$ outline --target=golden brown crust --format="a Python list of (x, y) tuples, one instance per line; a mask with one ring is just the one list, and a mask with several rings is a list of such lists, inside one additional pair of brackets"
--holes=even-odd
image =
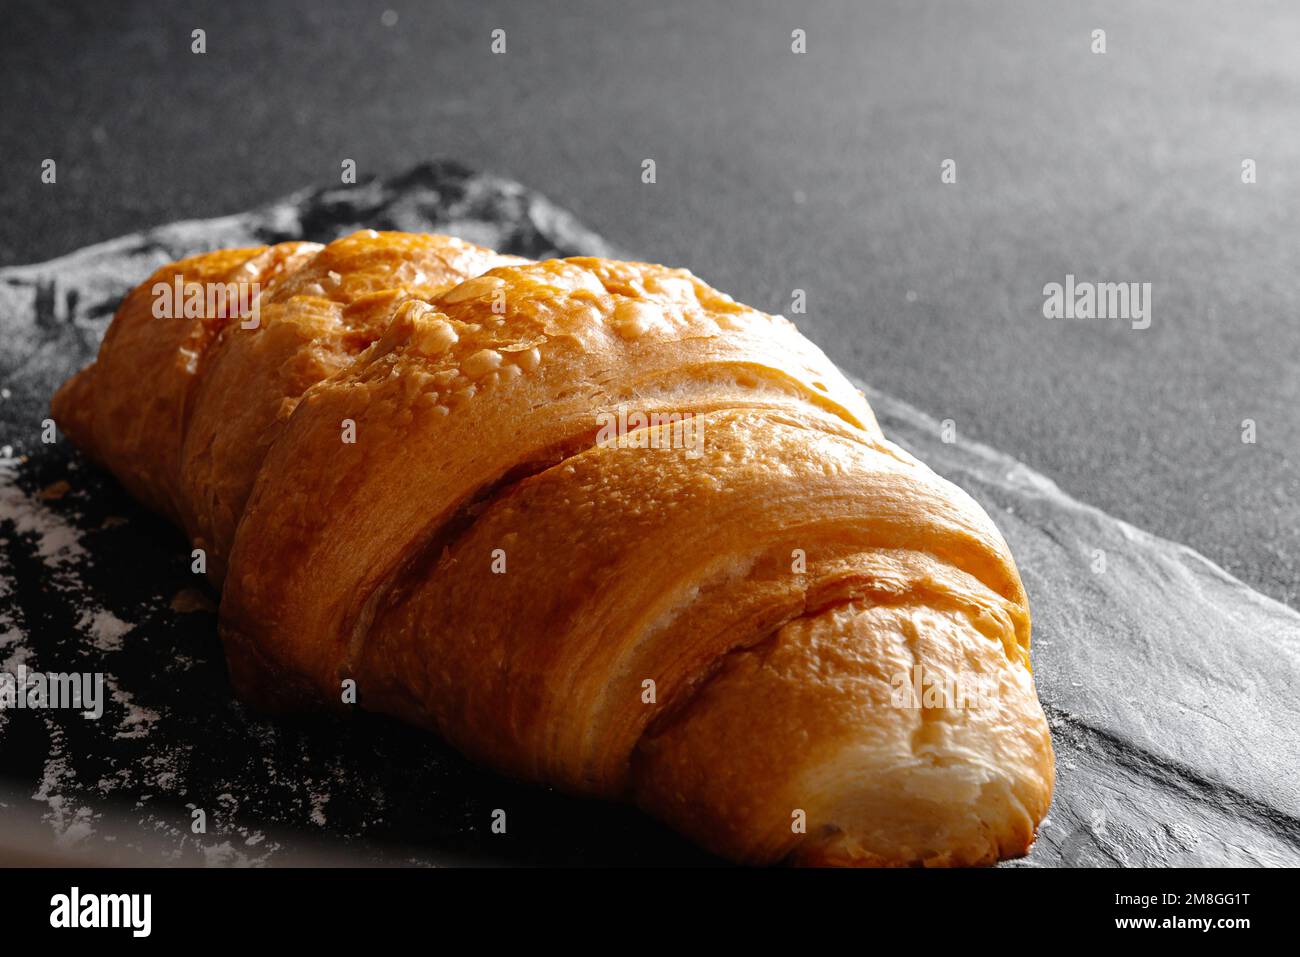
[(209, 575), (220, 584), (237, 525), (263, 458), (309, 387), (341, 371), (384, 332), (397, 305), (408, 299), (434, 296), (496, 265), (524, 262), (452, 237), (364, 230), (331, 242), (298, 269), (267, 288), (260, 300), (260, 322), (252, 329), (227, 327), (210, 350), (186, 432), (180, 463), (185, 525), (193, 541), (209, 550)]
[[(226, 588), (226, 622), (235, 634), (255, 626), (260, 654), (292, 663), (324, 689), (337, 687), (341, 670), (349, 670), (383, 587), (414, 552), (429, 546), (459, 511), (512, 473), (550, 464), (595, 436), (598, 413), (616, 411), (619, 403), (686, 414), (754, 406), (823, 411), (850, 426), (875, 423), (863, 398), (790, 323), (735, 304), (682, 271), (638, 264), (568, 259), (492, 270), (426, 305), (411, 302), (399, 309), (386, 335), (346, 371), (310, 390), (266, 460), (231, 553), (235, 573)], [(373, 466), (380, 461), (410, 461), (417, 472)], [(355, 423), (356, 444), (343, 442), (344, 423)], [(256, 574), (258, 566), (279, 568), (275, 577)], [(341, 535), (336, 520), (358, 532)]]
[[(471, 756), (505, 772), (586, 794), (631, 799), (719, 853), (744, 861), (816, 864), (980, 864), (1025, 852), (1051, 798), (1051, 744), (1028, 667), (1029, 617), (1024, 591), (1004, 540), (974, 501), (883, 438), (863, 397), (789, 322), (738, 304), (681, 269), (589, 259), (498, 265), (477, 278), (453, 282), (499, 262), (490, 251), (429, 237), (358, 233), (271, 282), (263, 296), (261, 329), (213, 335), (177, 446), (175, 472), (145, 489), (228, 563), (220, 620), (232, 677), (242, 695), (268, 708), (340, 703), (342, 682), (355, 679), (361, 704), (434, 729)], [(898, 703), (898, 677), (913, 670), (981, 687), (978, 701)], [(99, 377), (70, 381), (66, 396), (99, 398)], [(631, 423), (622, 443), (604, 440), (609, 421)], [(678, 416), (674, 425), (638, 425), (637, 414)]]
[(223, 250), (191, 257), (162, 267), (126, 297), (105, 334), (97, 360), (64, 384), (51, 401), (57, 425), (86, 453), (113, 472), (135, 497), (175, 522), (181, 524), (179, 458), (191, 396), (207, 351), (233, 316), (227, 314), (161, 318), (155, 315), (155, 286), (171, 287), (178, 276), (187, 290), (202, 290), (209, 283), (265, 283), (298, 264), (316, 249), (315, 244), (285, 243), (276, 246)]
[[(163, 267), (128, 295), (107, 331), (97, 361), (66, 382), (51, 401), (56, 421), (76, 444), (115, 473), (137, 498), (185, 528), (195, 546), (206, 549), (208, 575), (220, 585), (233, 536), (261, 460), (308, 387), (344, 368), (384, 332), (398, 302), (436, 295), (493, 266), (525, 262), (452, 237), (363, 230), (325, 245), (299, 242), (202, 254)], [(185, 290), (203, 290), (211, 284), (244, 284), (259, 293), (255, 315), (206, 311), (198, 317), (159, 318), (155, 313), (156, 288), (170, 290), (178, 276)]]
[[(1028, 669), (1009, 665), (999, 635), (983, 632), (972, 614), (982, 601), (987, 612), (1001, 603), (976, 582), (945, 576), (971, 603), (922, 590), (877, 604), (869, 594), (796, 618), (756, 647), (727, 656), (720, 670), (663, 726), (641, 741), (635, 761), (636, 797), (640, 805), (721, 854), (752, 863), (791, 862), (817, 866), (971, 866), (1026, 854), (1049, 804), (1053, 778), (1052, 748)], [(987, 682), (983, 701), (964, 708), (904, 708), (896, 704), (897, 677), (917, 670)]]

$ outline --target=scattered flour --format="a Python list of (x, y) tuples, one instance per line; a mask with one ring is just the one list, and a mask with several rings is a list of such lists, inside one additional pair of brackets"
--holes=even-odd
[(14, 529), (4, 535), (23, 537), (34, 534), (36, 538), (36, 553), (51, 570), (63, 570), (69, 563), (87, 558), (87, 552), (81, 541), (81, 532), (38, 500), (26, 494), (16, 483), (17, 467), (25, 460), (4, 455), (0, 460), (0, 523), (11, 523)]
[(131, 693), (122, 689), (114, 675), (105, 675), (105, 683), (110, 692), (111, 700), (122, 707), (124, 714), (119, 723), (119, 729), (114, 736), (115, 739), (133, 739), (146, 737), (161, 716), (158, 712), (135, 704)]
[(109, 653), (122, 650), (122, 637), (133, 629), (133, 625), (123, 621), (110, 611), (100, 608), (92, 610), (84, 608), (77, 623), (77, 627), (88, 634), (92, 639), (94, 645), (98, 650)]
[(84, 841), (94, 833), (91, 822), (94, 818), (93, 812), (87, 807), (77, 804), (63, 793), (66, 786), (74, 782), (76, 776), (70, 765), (65, 750), (63, 729), (47, 717), (44, 721), (50, 738), (50, 753), (45, 763), (41, 782), (37, 790), (31, 797), (48, 805), (49, 809), (46, 818), (53, 828), (57, 846), (64, 848), (72, 847)]
[(311, 806), (310, 818), (312, 822), (318, 826), (323, 827), (327, 824), (327, 818), (325, 812), (325, 807), (328, 803), (331, 796), (329, 792), (325, 792), (313, 790), (310, 794)]

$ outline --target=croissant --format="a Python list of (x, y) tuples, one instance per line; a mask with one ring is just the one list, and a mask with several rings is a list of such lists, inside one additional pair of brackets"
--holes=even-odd
[[(207, 573), (222, 589), (220, 632), (239, 695), (270, 711), (356, 703), (435, 731), (467, 755), (504, 773), (584, 795), (631, 801), (715, 852), (740, 862), (824, 865), (978, 865), (1026, 853), (1049, 807), (1054, 774), (1051, 740), (1029, 668), (1030, 612), (1006, 542), (973, 499), (884, 438), (864, 397), (790, 321), (743, 306), (680, 268), (588, 258), (526, 262), (447, 237), (364, 231), (333, 242), (214, 252), (166, 266), (125, 298), (94, 363), (64, 384), (52, 401), (59, 427), (143, 502), (179, 523), (207, 557)], [(180, 281), (259, 283), (260, 320), (154, 318), (151, 289)]]

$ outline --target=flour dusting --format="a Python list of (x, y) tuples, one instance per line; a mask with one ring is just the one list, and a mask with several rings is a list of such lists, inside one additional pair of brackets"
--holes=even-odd
[(77, 624), (78, 628), (84, 631), (91, 638), (95, 648), (102, 652), (110, 653), (121, 650), (123, 636), (133, 629), (133, 625), (123, 621), (110, 611), (102, 608), (92, 609), (88, 608), (83, 610)]

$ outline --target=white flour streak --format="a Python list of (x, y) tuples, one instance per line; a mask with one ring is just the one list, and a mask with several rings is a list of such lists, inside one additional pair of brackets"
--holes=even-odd
[(122, 647), (122, 637), (133, 629), (133, 625), (123, 621), (110, 611), (101, 608), (93, 610), (84, 609), (76, 626), (90, 636), (95, 647), (102, 652), (113, 652), (120, 651)]
[(95, 815), (89, 808), (74, 803), (63, 793), (68, 785), (75, 782), (75, 773), (70, 766), (64, 749), (64, 732), (55, 722), (45, 719), (45, 725), (50, 737), (50, 753), (45, 763), (41, 783), (31, 799), (43, 802), (50, 808), (46, 818), (55, 831), (57, 846), (70, 848), (95, 833), (91, 823)]
[(4, 537), (36, 535), (36, 553), (50, 570), (63, 570), (71, 562), (85, 558), (88, 554), (81, 541), (81, 532), (59, 515), (25, 493), (16, 485), (17, 467), (22, 460), (11, 457), (0, 458), (0, 527), (12, 523), (13, 531), (0, 532)]
[(158, 712), (135, 704), (131, 693), (121, 689), (116, 678), (111, 675), (105, 675), (105, 682), (110, 691), (112, 701), (120, 706), (125, 713), (119, 723), (119, 729), (113, 738), (120, 739), (133, 739), (146, 737), (161, 716)]

